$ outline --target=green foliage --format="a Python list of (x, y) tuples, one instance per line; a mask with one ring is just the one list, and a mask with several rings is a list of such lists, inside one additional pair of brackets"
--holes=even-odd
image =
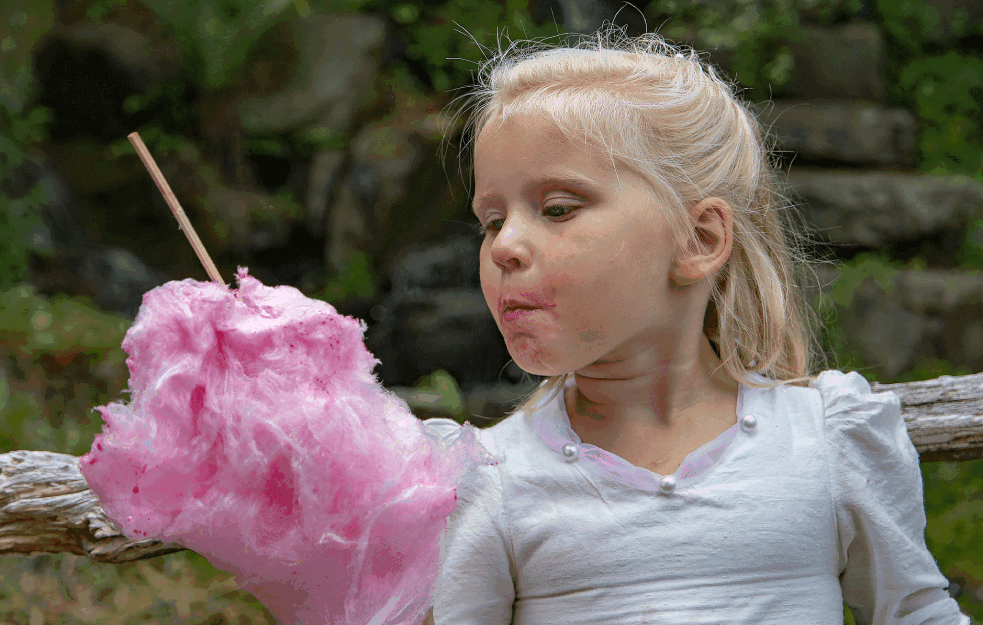
[[(922, 0), (877, 0), (877, 18), (888, 43), (888, 83), (893, 104), (912, 109), (921, 120), (918, 141), (920, 170), (931, 172), (968, 174), (983, 182), (983, 79), (983, 54), (958, 44), (959, 38), (974, 34), (983, 34), (983, 24), (970, 23), (966, 8), (956, 8), (944, 34), (938, 10)], [(969, 260), (974, 258), (973, 250), (968, 248)]]
[[(823, 347), (832, 359), (831, 366), (845, 371), (856, 370), (872, 381), (879, 381), (877, 371), (868, 364), (847, 336), (837, 319), (838, 313), (852, 305), (854, 291), (870, 278), (889, 296), (893, 293), (894, 279), (901, 271), (925, 269), (925, 262), (920, 258), (913, 259), (906, 264), (892, 260), (883, 252), (859, 254), (853, 258), (838, 265), (838, 276), (828, 296), (813, 302), (819, 313), (822, 324), (820, 336)], [(947, 363), (926, 360), (920, 363), (908, 376), (925, 375), (909, 379), (925, 379), (944, 374), (928, 375), (929, 372), (938, 370)]]
[(983, 75), (983, 58), (952, 51), (944, 55), (925, 57), (912, 61), (901, 71), (900, 86), (909, 93), (916, 113), (922, 122), (919, 143), (921, 169), (928, 171), (936, 170), (976, 174), (983, 180)]
[(926, 357), (918, 360), (913, 369), (892, 379), (891, 382), (908, 382), (932, 379), (947, 375), (954, 376), (969, 375), (976, 372), (971, 370), (968, 366), (962, 365), (955, 367), (952, 364), (945, 360), (930, 357)]
[(23, 164), (31, 145), (43, 138), (51, 117), (49, 109), (35, 107), (20, 115), (0, 101), (0, 289), (4, 289), (24, 279), (27, 275), (29, 252), (33, 249), (40, 252), (29, 240), (30, 233), (42, 225), (41, 211), (48, 197), (39, 184), (34, 186), (18, 197), (11, 196), (5, 189), (4, 181), (8, 181), (17, 169)]
[(853, 344), (846, 335), (841, 324), (837, 320), (838, 308), (830, 298), (824, 298), (819, 305), (819, 312), (822, 323), (820, 339), (825, 351), (830, 357), (830, 367), (844, 371), (858, 371), (870, 380), (874, 380), (876, 375)]
[(415, 387), (417, 391), (433, 395), (439, 398), (436, 403), (451, 416), (462, 423), (466, 420), (467, 416), (459, 388), (453, 377), (447, 372), (443, 370), (437, 370), (419, 380)]
[(840, 270), (839, 275), (832, 291), (833, 302), (842, 307), (847, 307), (851, 305), (853, 291), (869, 278), (873, 278), (880, 288), (890, 296), (893, 291), (893, 282), (898, 273), (903, 270), (903, 266), (893, 261), (882, 252), (875, 253), (863, 253), (859, 254), (849, 261), (840, 264)]
[[(310, 126), (297, 131), (294, 135), (294, 141), (300, 153), (306, 155), (312, 155), (317, 152), (324, 150), (341, 150), (346, 147), (349, 138), (342, 134), (331, 131), (321, 126)], [(286, 147), (286, 143), (282, 144)]]
[(123, 384), (124, 355), (120, 344), (130, 323), (127, 319), (93, 309), (87, 301), (77, 298), (60, 297), (49, 300), (36, 294), (32, 286), (22, 285), (0, 293), (0, 359), (15, 364), (9, 370), (20, 372), (16, 378), (7, 376), (0, 366), (0, 448), (3, 452), (18, 448), (37, 449), (77, 454), (87, 452), (93, 436), (101, 429), (101, 420), (91, 414), (91, 407), (117, 399), (112, 393)]
[(960, 265), (965, 268), (978, 270), (983, 269), (983, 216), (970, 221), (964, 233), (962, 244), (959, 252), (960, 260)]
[(10, 195), (9, 182), (13, 174), (23, 163), (32, 145), (44, 139), (52, 115), (47, 108), (28, 106), (35, 90), (31, 56), (35, 44), (53, 25), (53, 11), (50, 2), (23, 0), (10, 0), (0, 11), (0, 290), (25, 279), (28, 269), (29, 252), (34, 248), (28, 236), (42, 225), (40, 210), (47, 198), (40, 186), (36, 185), (15, 197)]
[(147, 90), (128, 96), (123, 104), (123, 110), (127, 115), (144, 114), (152, 114), (154, 122), (167, 132), (190, 132), (197, 127), (196, 111), (193, 106), (194, 92), (193, 87), (184, 76), (150, 85)]
[(703, 0), (655, 0), (649, 4), (646, 13), (651, 23), (669, 20), (660, 31), (668, 40), (695, 41), (695, 45), (709, 49), (713, 61), (713, 51), (719, 51), (730, 57), (730, 68), (742, 87), (750, 91), (751, 100), (760, 101), (770, 98), (771, 89), (788, 83), (794, 76), (795, 60), (788, 45), (798, 37), (803, 13), (808, 11), (821, 19), (830, 21), (837, 17), (855, 15), (863, 8), (860, 0), (741, 0), (730, 3), (708, 3)]
[(5, 108), (15, 114), (22, 112), (28, 105), (33, 95), (35, 77), (33, 73), (32, 56), (35, 46), (54, 25), (54, 12), (52, 0), (5, 0), (0, 5), (0, 108)]
[[(487, 0), (449, 0), (429, 7), (407, 2), (393, 6), (389, 10), (391, 17), (399, 25), (399, 32), (407, 44), (407, 55), (425, 66), (435, 90), (443, 93), (452, 88), (467, 84), (471, 73), (482, 59), (481, 50), (489, 48), (498, 49), (502, 28), (509, 39), (508, 29), (513, 28), (511, 39), (531, 39), (556, 35), (556, 27), (552, 24), (536, 26), (528, 13), (528, 0), (491, 1)], [(464, 34), (465, 29), (471, 36)]]
[[(927, 44), (941, 35), (941, 23), (938, 9), (921, 0), (877, 0), (876, 9), (882, 29), (894, 45), (904, 50), (910, 55), (920, 55)], [(961, 7), (954, 11), (954, 22), (950, 25), (952, 38), (956, 38), (971, 34), (974, 26), (968, 21), (968, 11)]]
[(844, 625), (857, 625), (851, 611), (844, 601)]
[(193, 2), (182, 0), (142, 0), (159, 18), (171, 28), (181, 53), (185, 70), (207, 91), (213, 91), (230, 83), (244, 64), (250, 51), (268, 29), (280, 20), (287, 9), (293, 4), (291, 0), (197, 0)]
[[(193, 105), (193, 88), (186, 75), (175, 79), (153, 84), (145, 91), (128, 96), (123, 103), (123, 111), (129, 115), (143, 114), (150, 117), (150, 121), (143, 124), (137, 129), (142, 140), (155, 159), (165, 158), (177, 153), (198, 156), (198, 150), (188, 135), (194, 133), (198, 126), (197, 114)], [(137, 155), (132, 145), (126, 137), (120, 137), (107, 146), (105, 154), (110, 161), (122, 158), (133, 158)]]
[(381, 280), (374, 270), (372, 261), (368, 255), (359, 251), (353, 251), (350, 256), (343, 271), (329, 280), (326, 286), (322, 291), (310, 296), (330, 303), (337, 302), (353, 296), (365, 298), (373, 297), (377, 292)]
[[(935, 557), (941, 571), (949, 577), (961, 577), (974, 586), (983, 585), (983, 526), (979, 523), (983, 515), (983, 460), (972, 461), (922, 463), (922, 471), (927, 522), (926, 533), (926, 544)], [(963, 595), (958, 598), (962, 610), (977, 622), (983, 619), (983, 606)]]
[(0, 190), (0, 290), (25, 280), (29, 265), (29, 252), (35, 247), (30, 244), (30, 234), (44, 224), (39, 212), (47, 196), (38, 184), (24, 196), (12, 199)]
[(33, 286), (22, 285), (0, 293), (0, 334), (13, 341), (24, 354), (40, 351), (55, 352), (79, 352), (117, 350), (130, 323), (125, 317), (102, 312), (95, 308), (85, 299), (62, 296), (49, 299), (36, 294)]
[(89, 4), (86, 10), (86, 17), (91, 21), (99, 21), (104, 19), (111, 15), (116, 10), (126, 4), (126, 0), (95, 0)]
[(276, 620), (252, 595), (237, 588), (233, 574), (215, 568), (199, 555), (189, 552), (181, 552), (147, 560), (118, 564), (96, 563), (85, 557), (67, 554), (7, 555), (0, 559), (0, 617), (8, 624), (27, 625), (31, 623), (122, 625), (153, 623), (184, 623), (199, 624), (240, 623), (273, 624)]

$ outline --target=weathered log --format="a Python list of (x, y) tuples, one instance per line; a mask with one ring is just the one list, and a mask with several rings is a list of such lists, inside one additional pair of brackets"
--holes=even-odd
[(108, 518), (94, 493), (90, 490), (77, 465), (79, 459), (72, 455), (39, 451), (14, 451), (0, 456), (0, 554), (7, 553), (64, 552), (87, 556), (98, 562), (118, 563), (149, 558), (182, 550), (183, 546), (152, 540), (130, 540)]
[(872, 389), (875, 393), (889, 391), (896, 393), (900, 400), (909, 435), (923, 462), (972, 460), (983, 457), (983, 373), (962, 376), (942, 376), (935, 379), (905, 383), (885, 384), (872, 383)]
[[(15, 451), (0, 455), (0, 553), (67, 552), (87, 556), (99, 562), (116, 563), (144, 559), (183, 550), (183, 546), (151, 540), (131, 540), (124, 536), (107, 517), (95, 495), (90, 491), (77, 466), (78, 458), (70, 455), (35, 451)], [(933, 380), (893, 384), (872, 384), (873, 392), (892, 391), (899, 396), (910, 437), (923, 462), (946, 460), (969, 460), (983, 457), (983, 373), (965, 376), (943, 376)]]

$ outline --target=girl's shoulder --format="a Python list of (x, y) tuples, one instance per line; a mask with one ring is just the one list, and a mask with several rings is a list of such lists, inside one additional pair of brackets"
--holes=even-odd
[(895, 425), (901, 417), (899, 397), (893, 392), (873, 392), (869, 383), (864, 377), (855, 371), (846, 373), (836, 370), (829, 370), (821, 373), (810, 383), (809, 387), (818, 390), (822, 400), (826, 422), (863, 423), (877, 427), (889, 427)]
[(478, 428), (468, 423), (463, 424), (447, 418), (433, 418), (423, 421), (424, 430), (440, 437), (447, 446), (453, 445), (465, 432), (470, 431), (488, 452), (495, 456), (500, 456), (504, 450), (514, 447), (517, 438), (521, 438), (521, 430), (527, 427), (525, 413), (519, 412), (504, 418), (492, 426), (482, 428)]
[(909, 436), (906, 424), (902, 415), (900, 400), (896, 394), (888, 391), (875, 393), (866, 379), (857, 372), (844, 373), (834, 370), (822, 372), (809, 386), (818, 390), (822, 400), (824, 415), (825, 436), (830, 452), (836, 456), (840, 464), (850, 464), (849, 458), (856, 460), (857, 467), (868, 467), (872, 460), (897, 464), (895, 470), (918, 471), (918, 454)]

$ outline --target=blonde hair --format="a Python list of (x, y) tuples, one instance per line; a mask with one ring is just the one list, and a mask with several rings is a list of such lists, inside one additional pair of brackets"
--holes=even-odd
[[(808, 238), (792, 203), (781, 193), (777, 172), (757, 119), (723, 79), (692, 50), (672, 46), (652, 32), (629, 39), (622, 29), (607, 24), (594, 34), (581, 37), (573, 46), (553, 46), (535, 41), (518, 41), (483, 62), (475, 86), (461, 97), (472, 111), (465, 127), (473, 142), (491, 119), (530, 114), (545, 116), (568, 139), (603, 148), (610, 158), (646, 178), (664, 201), (666, 217), (677, 241), (686, 246), (694, 237), (688, 209), (706, 197), (721, 197), (733, 207), (733, 246), (730, 258), (714, 277), (703, 328), (728, 374), (735, 380), (760, 388), (789, 383), (806, 385), (827, 362), (819, 340), (821, 321), (796, 280), (816, 273), (806, 253)], [(522, 410), (560, 391), (570, 374), (550, 377), (517, 410)], [(766, 379), (752, 379), (752, 372)]]

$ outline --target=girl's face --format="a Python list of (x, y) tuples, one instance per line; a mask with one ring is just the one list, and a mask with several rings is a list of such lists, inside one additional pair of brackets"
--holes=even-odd
[(480, 254), (480, 274), (483, 292), (513, 359), (523, 370), (540, 375), (560, 375), (597, 363), (644, 357), (654, 345), (674, 344), (683, 319), (669, 277), (676, 245), (651, 186), (639, 175), (622, 167), (617, 172), (605, 154), (565, 139), (540, 118), (524, 117), (499, 125), (497, 118), (487, 125), (475, 142), (475, 213), (486, 230)]

